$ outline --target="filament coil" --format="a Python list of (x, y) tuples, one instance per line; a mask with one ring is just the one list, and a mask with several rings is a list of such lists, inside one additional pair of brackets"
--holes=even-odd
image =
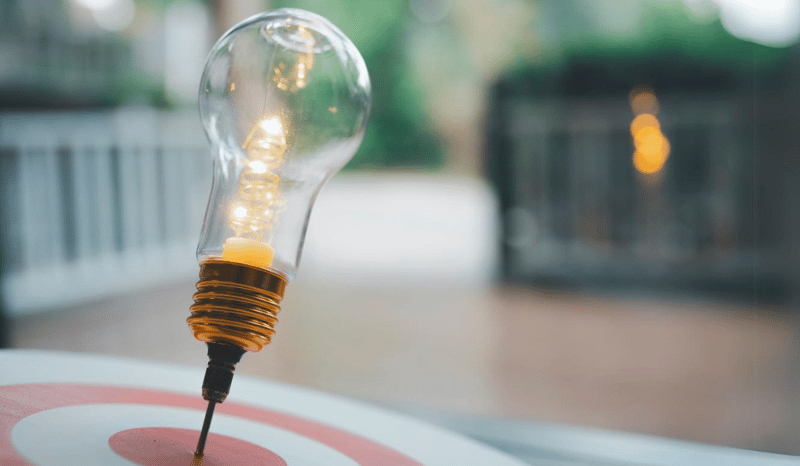
[(273, 172), (281, 165), (287, 146), (285, 128), (276, 116), (258, 122), (251, 129), (242, 146), (247, 156), (243, 170), (240, 175), (240, 184), (238, 200), (233, 207), (229, 224), (238, 237), (248, 238), (269, 243), (269, 234), (275, 226), (277, 216), (283, 205), (283, 201), (280, 192), (280, 177)]

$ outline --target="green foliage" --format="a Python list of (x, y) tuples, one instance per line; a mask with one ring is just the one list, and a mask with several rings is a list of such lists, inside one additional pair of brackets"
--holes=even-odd
[(361, 147), (347, 168), (415, 167), (432, 168), (440, 166), (443, 160), (441, 143), (431, 131), (426, 114), (423, 95), (415, 84), (404, 48), (405, 23), (409, 13), (407, 2), (394, 0), (299, 0), (273, 2), (272, 8), (289, 7), (305, 9), (327, 18), (338, 27), (352, 40), (363, 56), (370, 74), (372, 89), (372, 103), (371, 118)]
[(787, 53), (786, 49), (768, 47), (739, 39), (728, 33), (717, 17), (704, 22), (695, 20), (683, 2), (646, 1), (634, 2), (620, 2), (616, 8), (625, 9), (637, 4), (641, 7), (641, 16), (629, 31), (609, 31), (587, 8), (588, 2), (570, 0), (558, 3), (558, 11), (554, 10), (548, 17), (554, 21), (551, 26), (557, 33), (549, 48), (537, 62), (518, 61), (510, 72), (547, 72), (570, 61), (587, 59), (620, 61), (648, 57), (678, 57), (690, 61), (701, 62), (707, 66), (714, 66), (738, 71), (741, 66), (747, 66), (756, 57), (761, 66), (777, 66), (783, 63)]

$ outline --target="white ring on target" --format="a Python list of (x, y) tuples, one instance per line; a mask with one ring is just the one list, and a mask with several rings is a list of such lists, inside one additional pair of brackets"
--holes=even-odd
[[(108, 439), (118, 432), (134, 428), (157, 427), (196, 429), (202, 422), (203, 412), (191, 409), (166, 406), (109, 403), (105, 404), (76, 405), (51, 409), (34, 414), (23, 419), (14, 426), (11, 432), (11, 442), (22, 457), (37, 466), (138, 466), (116, 454), (109, 446)], [(220, 413), (216, 413), (213, 419), (213, 432), (246, 441), (271, 450), (290, 465), (359, 466), (355, 461), (338, 451), (315, 440), (266, 424)]]

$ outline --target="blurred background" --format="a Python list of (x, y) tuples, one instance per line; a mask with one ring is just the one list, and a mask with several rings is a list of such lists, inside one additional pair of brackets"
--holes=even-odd
[(325, 15), (355, 42), (366, 61), (373, 84), (373, 115), (362, 147), (347, 168), (324, 188), (314, 209), (298, 278), (288, 289), (274, 343), (258, 354), (245, 357), (238, 372), (320, 389), (460, 426), (470, 422), (552, 423), (617, 430), (771, 452), (800, 454), (800, 331), (796, 310), (800, 288), (800, 217), (796, 210), (800, 108), (800, 0), (299, 0), (0, 0), (0, 265), (2, 346), (100, 353), (206, 366), (205, 350), (185, 325), (198, 268), (194, 253), (210, 187), (211, 159), (196, 109), (197, 89), (206, 54), (215, 39), (232, 25), (260, 11), (291, 5)]

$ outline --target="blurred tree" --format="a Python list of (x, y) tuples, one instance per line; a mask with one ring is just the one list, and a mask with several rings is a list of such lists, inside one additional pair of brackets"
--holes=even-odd
[(412, 75), (409, 61), (405, 49), (405, 25), (409, 14), (408, 1), (384, 0), (359, 1), (355, 0), (302, 0), (298, 1), (277, 1), (270, 5), (274, 8), (289, 7), (306, 9), (329, 19), (351, 39), (362, 54), (370, 74), (373, 96), (371, 117), (362, 146), (347, 168), (400, 167), (437, 168), (443, 161), (441, 142), (431, 129), (423, 100), (424, 96)]
[[(699, 18), (685, 2), (678, 1), (628, 0), (622, 1), (606, 0), (539, 1), (551, 34), (549, 38), (539, 37), (544, 45), (536, 60), (519, 60), (506, 71), (547, 75), (552, 73), (554, 68), (564, 67), (571, 63), (596, 63), (598, 68), (605, 68), (605, 77), (588, 76), (589, 79), (613, 78), (614, 66), (631, 60), (646, 61), (674, 75), (680, 73), (672, 68), (668, 64), (677, 58), (700, 65), (706, 70), (719, 70), (723, 73), (750, 74), (753, 58), (757, 56), (760, 66), (765, 68), (781, 66), (785, 61), (787, 49), (761, 45), (734, 37), (723, 26), (715, 10), (710, 12), (707, 17)], [(625, 79), (646, 79), (648, 76), (632, 76), (630, 66), (623, 74)], [(682, 89), (693, 84), (689, 83), (681, 83)]]

